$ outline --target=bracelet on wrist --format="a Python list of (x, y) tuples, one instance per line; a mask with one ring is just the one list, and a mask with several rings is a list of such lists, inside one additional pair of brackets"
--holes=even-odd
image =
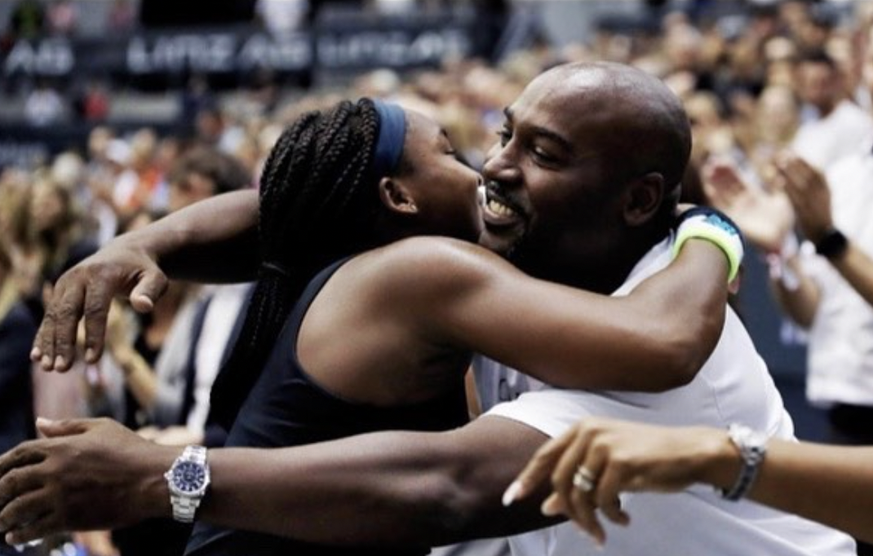
[(728, 435), (731, 441), (737, 449), (742, 460), (742, 465), (739, 476), (732, 487), (728, 489), (718, 489), (722, 497), (728, 500), (735, 501), (739, 500), (747, 495), (755, 480), (766, 455), (766, 447), (767, 437), (761, 433), (739, 424), (731, 424), (728, 429)]
[(710, 207), (695, 207), (680, 215), (676, 232), (676, 237), (673, 247), (674, 258), (678, 254), (686, 241), (693, 238), (706, 240), (720, 248), (727, 258), (729, 267), (728, 282), (734, 281), (738, 273), (744, 256), (744, 242), (739, 228), (725, 215), (719, 211)]

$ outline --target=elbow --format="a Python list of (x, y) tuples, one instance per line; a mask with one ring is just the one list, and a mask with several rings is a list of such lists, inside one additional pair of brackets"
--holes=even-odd
[(672, 353), (662, 355), (651, 368), (653, 379), (646, 391), (650, 393), (660, 393), (685, 386), (693, 381), (702, 364), (698, 364), (696, 358), (689, 357), (687, 353)]
[(476, 485), (457, 474), (451, 473), (439, 478), (428, 494), (425, 506), (430, 509), (425, 514), (428, 522), (424, 525), (423, 530), (428, 532), (429, 541), (432, 546), (454, 543), (474, 538), (480, 530), (483, 517), (496, 502), (484, 492), (481, 485)]
[(417, 494), (414, 514), (423, 518), (423, 522), (413, 529), (419, 530), (419, 540), (425, 540), (432, 546), (450, 544), (485, 536), (501, 529), (500, 520), (495, 518), (495, 513), (501, 509), (500, 494), (510, 481), (491, 466), (473, 461), (461, 454), (448, 465), (441, 466), (438, 472), (432, 473)]
[(687, 331), (669, 338), (662, 338), (652, 346), (650, 368), (652, 381), (647, 391), (654, 393), (662, 392), (685, 386), (692, 382), (711, 355), (718, 343), (724, 322), (724, 318), (717, 318), (713, 317), (711, 322), (699, 328), (690, 327), (698, 334), (688, 334)]

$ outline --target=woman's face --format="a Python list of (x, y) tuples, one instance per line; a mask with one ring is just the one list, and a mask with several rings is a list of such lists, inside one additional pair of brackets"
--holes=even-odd
[(36, 231), (43, 232), (55, 228), (63, 218), (66, 208), (62, 195), (54, 186), (44, 183), (34, 185), (33, 195), (31, 199), (31, 215)]
[(419, 222), (424, 233), (449, 236), (470, 241), (477, 241), (482, 228), (478, 190), (480, 177), (478, 173), (459, 161), (445, 131), (434, 121), (416, 112), (406, 110), (407, 128), (403, 154), (406, 171), (394, 178), (398, 181), (403, 182), (413, 196), (418, 212)]

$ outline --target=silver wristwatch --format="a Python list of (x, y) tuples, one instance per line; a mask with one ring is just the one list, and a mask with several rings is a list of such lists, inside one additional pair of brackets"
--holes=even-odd
[(187, 523), (193, 522), (197, 510), (210, 484), (210, 473), (207, 461), (207, 449), (202, 446), (191, 445), (186, 447), (181, 456), (176, 459), (171, 467), (164, 475), (168, 483), (174, 520)]
[(729, 489), (720, 491), (724, 499), (735, 501), (741, 499), (748, 493), (757, 475), (766, 455), (766, 444), (768, 439), (766, 435), (739, 424), (731, 424), (728, 430), (729, 437), (740, 453), (743, 463), (740, 473), (734, 485)]

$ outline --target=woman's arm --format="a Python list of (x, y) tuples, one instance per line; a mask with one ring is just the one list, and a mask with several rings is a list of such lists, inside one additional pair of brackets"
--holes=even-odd
[(373, 256), (366, 268), (359, 267), (359, 281), (373, 284), (366, 296), (377, 318), (398, 322), (398, 326), (417, 331), (432, 345), (449, 345), (483, 354), (548, 383), (567, 388), (661, 391), (689, 383), (712, 352), (722, 332), (726, 311), (728, 265), (721, 250), (706, 241), (690, 240), (671, 266), (640, 284), (628, 297), (610, 297), (536, 279), (526, 275), (496, 255), (475, 246), (441, 238), (416, 238), (392, 245)]
[[(634, 519), (620, 511), (618, 496), (622, 491), (680, 491), (695, 483), (706, 483), (720, 489), (728, 489), (737, 481), (742, 463), (740, 453), (724, 430), (701, 427), (668, 428), (604, 419), (589, 419), (581, 422), (563, 436), (552, 440), (542, 446), (506, 493), (504, 504), (523, 498), (542, 483), (552, 480), (553, 494), (543, 505), (544, 513), (551, 514), (565, 513), (601, 543), (606, 539), (595, 512), (598, 507), (608, 519), (626, 525)], [(832, 526), (868, 542), (873, 540), (873, 447), (839, 447), (771, 439), (767, 445), (767, 454), (748, 496), (758, 502)], [(572, 483), (581, 465), (591, 474), (593, 484), (590, 492), (583, 492)]]

